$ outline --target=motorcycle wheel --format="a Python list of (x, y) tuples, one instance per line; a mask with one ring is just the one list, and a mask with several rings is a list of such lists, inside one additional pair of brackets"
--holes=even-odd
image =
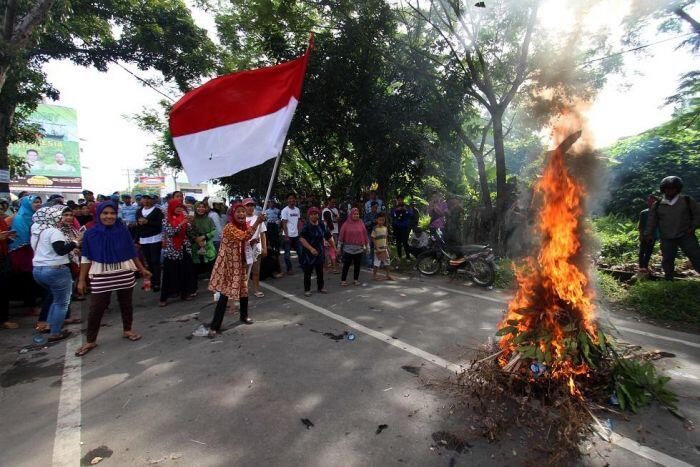
[(484, 287), (488, 287), (494, 284), (496, 277), (496, 271), (493, 263), (480, 258), (479, 258), (471, 262), (472, 274), (472, 279), (475, 284)]
[(417, 258), (416, 267), (420, 273), (426, 275), (431, 276), (436, 274), (440, 269), (440, 261), (435, 255), (431, 253), (432, 254), (421, 255)]

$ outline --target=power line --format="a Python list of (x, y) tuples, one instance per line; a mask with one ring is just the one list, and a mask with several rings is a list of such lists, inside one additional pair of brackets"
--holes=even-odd
[(605, 56), (589, 60), (581, 64), (580, 66), (584, 66), (592, 63), (610, 58), (621, 55), (627, 53), (637, 51), (649, 47), (674, 40), (696, 34), (693, 32), (690, 33), (687, 33), (651, 43), (642, 45), (637, 47), (625, 50)]
[(161, 91), (150, 83), (148, 80), (142, 78), (115, 60), (114, 63), (121, 68), (141, 82), (172, 102), (175, 102), (175, 99)]

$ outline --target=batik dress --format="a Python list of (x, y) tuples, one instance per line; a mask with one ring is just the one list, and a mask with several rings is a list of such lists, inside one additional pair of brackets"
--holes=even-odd
[(247, 264), (245, 250), (245, 243), (249, 242), (255, 232), (254, 227), (244, 231), (229, 223), (223, 228), (221, 245), (213, 268), (209, 284), (209, 290), (213, 292), (219, 292), (231, 299), (237, 299), (248, 296)]

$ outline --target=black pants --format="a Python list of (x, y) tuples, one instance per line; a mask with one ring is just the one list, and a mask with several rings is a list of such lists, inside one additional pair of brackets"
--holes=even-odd
[(672, 280), (674, 275), (674, 265), (679, 247), (684, 252), (691, 262), (695, 270), (700, 273), (700, 247), (697, 239), (694, 234), (688, 234), (677, 239), (661, 239), (662, 266), (666, 280)]
[(281, 244), (280, 232), (280, 228), (279, 224), (275, 223), (267, 223), (267, 237), (270, 250), (280, 252)]
[(161, 281), (161, 249), (162, 247), (160, 242), (156, 243), (148, 244), (141, 244), (141, 251), (146, 262), (148, 268), (152, 275), (151, 282), (156, 291), (160, 289)]
[[(221, 328), (226, 310), (228, 301), (228, 297), (224, 294), (220, 294), (220, 297), (217, 303), (212, 321), (209, 328), (218, 332)], [(248, 317), (248, 297), (240, 297), (240, 320), (245, 321)]]
[(649, 264), (655, 245), (655, 240), (647, 241), (642, 240), (640, 243), (638, 260), (639, 266), (642, 270), (648, 268)]
[(405, 251), (407, 259), (409, 256), (409, 242), (408, 244), (409, 232), (410, 232), (408, 227), (394, 227), (394, 233), (396, 242), (398, 258), (402, 258), (402, 251)]
[(9, 321), (9, 309), (10, 287), (9, 262), (9, 258), (6, 254), (0, 257), (0, 324)]
[(320, 291), (324, 288), (324, 267), (323, 263), (319, 263), (319, 264), (303, 266), (304, 276), (304, 291), (306, 292), (310, 291), (311, 285), (311, 276), (314, 270), (315, 270), (317, 278), (317, 290)]
[(355, 254), (343, 253), (343, 265), (341, 279), (342, 281), (346, 281), (350, 266), (352, 262), (353, 268), (353, 274), (354, 279), (356, 282), (359, 278), (361, 261), (363, 253), (359, 253)]

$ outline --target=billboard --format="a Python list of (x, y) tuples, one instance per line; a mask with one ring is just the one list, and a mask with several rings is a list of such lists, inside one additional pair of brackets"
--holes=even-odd
[(77, 115), (75, 109), (55, 105), (39, 104), (36, 110), (30, 117), (31, 121), (40, 125), (41, 138), (35, 143), (17, 143), (9, 145), (9, 153), (26, 157), (31, 171), (25, 176), (10, 181), (12, 191), (25, 190), (32, 192), (53, 192), (78, 193), (82, 191), (81, 169), (77, 125)]
[(136, 186), (137, 189), (152, 189), (159, 190), (165, 187), (165, 177), (156, 175), (157, 176), (143, 175), (138, 176), (138, 182)]

